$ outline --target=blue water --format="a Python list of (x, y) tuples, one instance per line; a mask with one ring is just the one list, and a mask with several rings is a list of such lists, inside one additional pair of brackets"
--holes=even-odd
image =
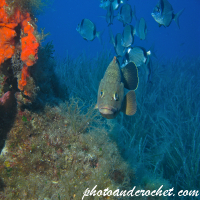
[[(89, 56), (96, 56), (98, 52), (102, 51), (103, 47), (100, 43), (97, 38), (93, 41), (85, 41), (76, 30), (77, 25), (83, 18), (87, 18), (96, 23), (97, 31), (101, 31), (105, 29), (103, 37), (104, 46), (109, 49), (113, 49), (112, 45), (109, 41), (108, 27), (105, 19), (99, 16), (106, 15), (106, 10), (99, 8), (100, 0), (91, 1), (69, 0), (67, 1), (62, 0), (58, 1), (54, 1), (52, 5), (45, 9), (45, 14), (38, 16), (38, 29), (45, 27), (45, 33), (50, 32), (51, 35), (48, 36), (43, 44), (52, 40), (55, 48), (55, 55), (61, 58), (65, 57), (67, 53), (75, 57), (84, 51)], [(175, 13), (179, 12), (181, 9), (186, 8), (185, 9), (179, 20), (180, 26), (180, 30), (173, 20), (169, 27), (159, 27), (151, 15), (151, 13), (158, 0), (143, 0), (137, 1), (129, 0), (128, 3), (133, 7), (135, 4), (137, 18), (145, 17), (148, 29), (147, 37), (145, 41), (140, 41), (136, 36), (135, 39), (134, 45), (139, 45), (145, 47), (146, 49), (150, 48), (152, 44), (155, 44), (156, 56), (168, 59), (179, 57), (181, 58), (195, 56), (200, 54), (200, 16), (199, 12), (200, 4), (200, 0), (174, 0), (169, 1), (172, 5)], [(123, 24), (116, 19), (114, 19), (114, 24), (111, 26), (113, 30), (114, 34), (123, 32)], [(133, 19), (131, 24), (135, 26), (135, 20)], [(115, 16), (119, 11), (119, 9), (115, 11)]]

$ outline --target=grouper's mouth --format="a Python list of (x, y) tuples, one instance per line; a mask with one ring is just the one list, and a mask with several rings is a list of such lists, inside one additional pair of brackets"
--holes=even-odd
[(99, 112), (104, 115), (112, 115), (116, 113), (117, 111), (117, 109), (113, 107), (109, 106), (106, 106), (99, 108)]

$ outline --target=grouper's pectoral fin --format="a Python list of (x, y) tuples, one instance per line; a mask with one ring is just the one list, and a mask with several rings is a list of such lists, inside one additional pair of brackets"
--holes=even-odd
[(137, 89), (138, 84), (139, 80), (138, 75), (138, 70), (136, 66), (133, 62), (131, 62), (126, 65), (126, 66), (121, 69), (122, 73), (123, 80), (124, 84), (124, 86), (126, 89), (133, 90)]
[(137, 110), (136, 96), (135, 91), (132, 90), (130, 91), (125, 95), (121, 110), (123, 113), (130, 116), (135, 114)]

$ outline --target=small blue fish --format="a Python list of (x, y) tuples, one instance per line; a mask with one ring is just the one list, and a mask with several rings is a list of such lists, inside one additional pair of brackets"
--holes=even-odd
[(132, 45), (134, 41), (134, 27), (131, 25), (126, 25), (123, 31), (121, 43), (123, 47), (128, 47)]
[(140, 20), (137, 20), (136, 25), (134, 31), (134, 35), (138, 36), (140, 39), (141, 40), (145, 40), (147, 33), (147, 26), (144, 18), (140, 18)]
[(109, 30), (110, 40), (114, 47), (115, 51), (117, 55), (117, 57), (122, 57), (124, 56), (126, 52), (126, 48), (124, 46), (123, 47), (121, 43), (122, 41), (122, 35), (119, 33), (118, 32), (114, 38), (114, 36), (112, 32), (112, 30), (109, 26)]
[(92, 41), (97, 37), (100, 41), (102, 44), (101, 36), (103, 32), (97, 32), (96, 30), (96, 26), (91, 20), (84, 18), (86, 19), (82, 19), (81, 23), (79, 23), (76, 29), (80, 34), (83, 38), (83, 39), (87, 40)]
[(151, 14), (152, 16), (159, 25), (160, 26), (168, 27), (171, 23), (173, 19), (174, 20), (180, 29), (179, 22), (179, 18), (182, 13), (183, 13), (184, 9), (183, 9), (176, 14), (175, 15), (171, 4), (166, 0), (159, 0), (159, 1), (155, 7), (154, 8), (152, 13)]
[(128, 4), (124, 4), (121, 8), (119, 14), (118, 12), (118, 16), (117, 19), (123, 23), (123, 26), (127, 25), (125, 24), (130, 24), (132, 21), (133, 16), (134, 18), (134, 12), (132, 10), (131, 6)]
[(107, 9), (107, 8), (111, 3), (111, 1), (109, 0), (101, 0), (101, 2), (99, 6), (100, 8)]
[[(146, 49), (142, 47), (137, 46), (135, 47), (128, 48), (127, 53), (126, 51), (124, 63), (126, 64), (132, 62), (136, 65), (139, 70), (139, 72), (143, 72), (143, 76), (145, 77), (145, 81), (147, 82), (151, 82), (152, 70), (152, 63), (150, 57), (153, 56), (156, 58), (156, 56), (153, 49), (154, 49), (154, 44), (150, 49), (149, 51), (146, 51)], [(143, 69), (140, 69), (141, 68)]]
[(114, 14), (114, 12), (112, 4), (110, 4), (107, 8), (106, 21), (108, 24), (108, 26), (112, 24), (113, 24)]
[(136, 66), (139, 67), (146, 63), (147, 59), (150, 54), (150, 51), (147, 52), (143, 47), (136, 46), (134, 47), (128, 48), (127, 52), (126, 53), (125, 58), (129, 61), (127, 62), (131, 62), (135, 63)]
[(122, 5), (123, 1), (124, 0), (101, 0), (101, 4), (98, 6), (104, 9), (107, 9), (108, 6), (112, 5), (113, 9), (113, 10), (117, 10), (119, 7), (121, 3)]
[(143, 77), (143, 79), (145, 82), (146, 83), (152, 83), (152, 70), (153, 66), (152, 65), (152, 61), (150, 57), (151, 56), (149, 56), (146, 61), (146, 63), (141, 66), (143, 67), (138, 68), (138, 71), (139, 77)]
[(125, 2), (122, 0), (115, 0), (112, 2), (113, 10), (117, 10), (119, 8), (120, 4), (121, 4)]

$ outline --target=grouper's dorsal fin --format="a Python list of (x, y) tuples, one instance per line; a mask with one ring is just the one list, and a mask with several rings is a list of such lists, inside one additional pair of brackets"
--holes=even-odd
[(124, 86), (126, 89), (133, 90), (137, 89), (138, 84), (139, 80), (138, 75), (138, 70), (136, 66), (133, 62), (131, 62), (126, 65), (126, 66), (121, 69), (122, 73), (122, 75), (123, 79), (122, 79), (124, 83)]
[(126, 95), (125, 95), (122, 106), (121, 111), (125, 114), (130, 116), (135, 114), (137, 110), (136, 95), (134, 90), (129, 91)]
[(121, 82), (121, 72), (118, 61), (117, 57), (114, 56), (113, 60), (112, 60), (107, 69), (104, 75), (104, 79), (103, 77), (104, 80), (109, 80), (111, 83), (113, 80), (117, 82)]

